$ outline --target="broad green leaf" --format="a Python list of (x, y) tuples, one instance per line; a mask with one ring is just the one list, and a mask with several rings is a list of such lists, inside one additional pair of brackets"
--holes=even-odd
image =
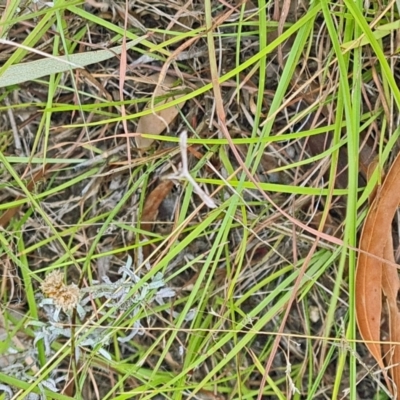
[[(86, 66), (109, 59), (119, 54), (123, 51), (123, 46), (121, 45), (110, 49), (74, 54), (66, 56), (55, 57), (51, 56), (30, 62), (14, 65), (8, 68), (2, 76), (0, 76), (0, 87), (3, 87), (17, 84), (37, 79), (56, 73), (61, 73), (77, 68), (83, 68)], [(146, 35), (137, 38), (137, 39), (126, 44), (126, 50), (136, 45), (146, 38)]]

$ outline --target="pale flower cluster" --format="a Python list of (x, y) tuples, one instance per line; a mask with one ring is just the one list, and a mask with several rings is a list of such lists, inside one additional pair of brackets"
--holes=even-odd
[(64, 312), (68, 312), (75, 308), (79, 304), (80, 293), (79, 288), (74, 284), (66, 285), (64, 282), (64, 274), (59, 270), (55, 270), (47, 275), (45, 279), (41, 285), (41, 289), (44, 295), (52, 299), (54, 303), (57, 307), (62, 308)]

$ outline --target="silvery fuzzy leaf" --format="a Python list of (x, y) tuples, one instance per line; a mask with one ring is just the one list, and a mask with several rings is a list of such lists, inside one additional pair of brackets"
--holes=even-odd
[(94, 291), (89, 295), (80, 301), (81, 305), (85, 306), (91, 301), (98, 298), (102, 297), (109, 298), (110, 296), (110, 292), (113, 291), (109, 288), (102, 288), (95, 291)]
[(144, 333), (143, 325), (141, 324), (140, 320), (136, 320), (133, 325), (134, 328), (138, 330), (138, 332), (136, 332), (140, 335), (143, 335)]
[(57, 321), (58, 323), (60, 314), (61, 310), (61, 307), (55, 307), (54, 313), (53, 314), (53, 318), (56, 323)]
[(133, 66), (139, 64), (144, 64), (153, 62), (156, 58), (145, 54), (141, 56), (136, 60), (131, 63), (130, 66)]
[(79, 343), (80, 346), (88, 346), (93, 348), (95, 346), (101, 344), (109, 344), (111, 335), (110, 333), (106, 333), (102, 330), (96, 330), (88, 337), (84, 340), (80, 342)]
[(158, 272), (153, 278), (151, 283), (149, 285), (150, 288), (153, 289), (159, 288), (165, 286), (164, 280), (163, 278), (163, 274), (160, 272)]
[(88, 300), (96, 299), (102, 297), (107, 297), (109, 294), (110, 289), (101, 289), (94, 292), (93, 291), (89, 297), (88, 295)]
[(44, 341), (45, 349), (45, 354), (48, 358), (52, 353), (51, 344), (50, 340), (46, 337), (42, 340)]
[(163, 280), (163, 273), (161, 272), (157, 272), (153, 277), (153, 281), (158, 281)]
[(186, 322), (192, 321), (195, 318), (197, 314), (197, 309), (191, 309), (185, 316), (185, 318), (184, 318)]
[(59, 390), (56, 386), (56, 382), (52, 379), (48, 379), (43, 381), (42, 380), (41, 385), (42, 385), (49, 390), (53, 392), (58, 392)]
[(81, 321), (82, 320), (85, 318), (87, 312), (86, 311), (82, 305), (78, 303), (77, 308), (76, 307), (78, 315)]
[(79, 342), (79, 346), (82, 347), (93, 347), (97, 345), (98, 343), (93, 337), (89, 337), (84, 340)]
[[(87, 308), (86, 306), (90, 301), (92, 299), (91, 296), (89, 296), (82, 298), (80, 301), (80, 305), (83, 307)], [(91, 310), (91, 306), (90, 308), (89, 306), (88, 311)]]
[(48, 332), (44, 331), (40, 331), (42, 332), (35, 332), (34, 344), (35, 346), (37, 342), (42, 339), (45, 347), (45, 355), (48, 356), (51, 354), (51, 339), (55, 340), (53, 339), (55, 338), (51, 338)]
[(38, 394), (34, 393), (30, 393), (24, 400), (40, 400), (43, 398)]
[(43, 298), (38, 304), (39, 307), (44, 309), (44, 310), (46, 314), (49, 319), (54, 321), (57, 322), (59, 321), (59, 315), (61, 311), (61, 307), (59, 307), (54, 304), (54, 300), (50, 298)]
[(16, 376), (18, 372), (25, 370), (24, 369), (24, 365), (20, 363), (16, 363), (5, 367), (3, 367), (2, 372), (6, 373), (9, 375), (11, 375)]
[(125, 278), (128, 276), (132, 278), (132, 274), (134, 277), (134, 275), (131, 268), (132, 266), (132, 258), (129, 254), (125, 265), (120, 268), (118, 272), (120, 274)]
[(11, 389), (8, 385), (5, 385), (0, 383), (0, 391), (1, 391), (5, 392), (6, 396), (5, 398), (7, 399), (11, 399), (13, 397), (13, 393)]
[(69, 379), (68, 375), (60, 375), (62, 376), (58, 376), (54, 379), (53, 377), (53, 381), (54, 380), (56, 384), (62, 382), (62, 381), (66, 382), (67, 380), (68, 379)]
[[(187, 322), (189, 322), (193, 320), (196, 317), (197, 313), (197, 309), (195, 308), (196, 309), (191, 309), (185, 316), (184, 320)], [(181, 313), (174, 311), (173, 310), (172, 314), (174, 318), (178, 318), (181, 314)], [(167, 310), (166, 310), (167, 312), (169, 311)]]
[(102, 347), (98, 349), (98, 351), (102, 356), (103, 354), (103, 357), (110, 361), (112, 361), (112, 358), (109, 352), (108, 352), (103, 348)]
[(129, 288), (126, 288), (118, 290), (113, 293), (109, 294), (107, 297), (111, 299), (120, 299), (124, 298), (128, 295), (129, 291)]
[(140, 291), (139, 294), (135, 296), (135, 302), (139, 303), (143, 301), (147, 296), (149, 292), (149, 287), (146, 283), (141, 289), (141, 293)]
[(129, 292), (125, 292), (127, 293), (123, 293), (123, 296), (113, 299), (115, 301), (110, 302), (107, 304), (105, 304), (106, 308), (108, 305), (109, 309), (111, 307), (118, 307), (116, 308), (122, 307), (123, 309), (125, 308), (124, 306), (128, 300), (127, 297), (129, 296), (127, 296)]
[(11, 345), (7, 350), (6, 354), (11, 355), (20, 353), (19, 352), (19, 351), (13, 347)]
[(26, 327), (30, 326), (41, 327), (46, 327), (47, 324), (43, 322), (36, 320), (31, 320), (26, 323)]
[(34, 337), (34, 343), (32, 344), (36, 345), (39, 340), (44, 339), (47, 335), (48, 337), (48, 333), (43, 331), (37, 331), (39, 332), (35, 332)]
[(164, 282), (162, 281), (152, 281), (152, 282), (148, 284), (149, 289), (155, 289), (162, 288), (164, 286)]
[(39, 301), (38, 305), (39, 307), (43, 307), (47, 305), (55, 306), (54, 305), (54, 303), (53, 299), (49, 298), (43, 298)]
[(48, 328), (48, 331), (52, 333), (54, 335), (60, 335), (70, 339), (71, 336), (71, 330), (68, 328), (63, 328), (62, 326), (58, 325), (51, 324)]
[[(143, 247), (141, 246), (140, 245), (137, 249), (137, 263), (138, 265), (142, 265), (144, 261)], [(145, 243), (146, 241), (147, 240), (143, 240), (139, 242), (141, 243)]]
[(139, 331), (139, 329), (134, 327), (129, 335), (125, 337), (119, 337), (118, 340), (121, 343), (125, 343), (130, 341), (133, 337), (137, 335)]
[(98, 339), (93, 337), (89, 337), (84, 340), (79, 342), (79, 346), (82, 347), (90, 347), (92, 348), (99, 344), (102, 341)]
[(176, 294), (175, 290), (174, 290), (170, 288), (166, 287), (161, 289), (156, 293), (155, 299), (160, 298), (171, 298), (175, 296)]
[[(124, 338), (118, 338), (118, 341), (121, 343), (125, 343), (129, 341), (135, 336), (138, 334), (139, 335), (143, 335), (144, 333), (143, 327), (139, 320), (136, 320), (133, 325), (132, 330), (130, 334)], [(138, 308), (134, 310), (135, 314), (137, 314), (139, 310)]]
[(128, 269), (125, 267), (121, 267), (118, 271), (118, 273), (122, 274), (122, 277), (121, 281), (125, 283), (128, 277), (133, 281), (131, 282), (136, 283), (140, 281), (140, 277), (135, 274), (132, 270)]
[(24, 400), (41, 400), (46, 398), (44, 397), (43, 397), (39, 394), (33, 393), (29, 393), (28, 396), (26, 396)]
[(79, 346), (75, 346), (75, 359), (77, 363), (80, 359), (81, 351), (80, 353), (80, 348)]
[(133, 261), (131, 256), (129, 254), (128, 257), (127, 261), (125, 265), (125, 269), (130, 270), (131, 270), (132, 264)]
[(105, 276), (102, 276), (102, 280), (105, 284), (109, 284), (111, 285), (112, 283), (108, 276), (107, 275), (103, 275)]

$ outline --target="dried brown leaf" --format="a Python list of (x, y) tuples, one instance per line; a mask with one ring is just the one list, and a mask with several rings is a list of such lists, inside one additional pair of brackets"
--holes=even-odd
[[(176, 106), (168, 107), (160, 111), (142, 116), (139, 120), (137, 128), (137, 133), (144, 133), (156, 135), (160, 135), (174, 121), (178, 114), (180, 109), (184, 106), (185, 102), (183, 102)], [(168, 94), (172, 90), (180, 89), (173, 87), (177, 79), (166, 75), (161, 85), (159, 85), (154, 94), (155, 98)], [(147, 148), (153, 143), (153, 139), (144, 138), (140, 136), (135, 137), (137, 148)], [(183, 96), (183, 94), (180, 94), (161, 101), (156, 104), (157, 107), (161, 105)], [(157, 84), (159, 78), (159, 74), (155, 74), (147, 77), (156, 84)], [(145, 109), (152, 109), (151, 101), (146, 105)]]
[[(7, 209), (0, 217), (0, 227), (5, 228), (6, 228), (11, 220), (18, 212), (21, 208), (21, 206), (17, 206)], [(36, 184), (45, 177), (47, 172), (49, 168), (49, 166), (47, 165), (36, 173), (27, 185), (27, 190), (32, 191), (35, 185)], [(16, 200), (20, 200), (25, 196), (18, 196)]]
[[(366, 345), (384, 373), (385, 371), (385, 364), (388, 365), (394, 384), (400, 388), (400, 350), (399, 345), (391, 346), (389, 354), (384, 358), (381, 349), (380, 342), (382, 307), (382, 290), (388, 303), (390, 340), (400, 342), (400, 334), (398, 330), (400, 315), (397, 306), (397, 296), (400, 285), (397, 269), (394, 265), (393, 247), (391, 233), (391, 225), (400, 200), (400, 193), (398, 189), (400, 182), (400, 154), (391, 167), (383, 184), (378, 192), (365, 221), (360, 241), (360, 248), (363, 252), (359, 255), (356, 274), (356, 308), (357, 322), (360, 333)], [(368, 254), (387, 260), (387, 263), (378, 261)], [(390, 348), (385, 345), (385, 350)]]
[[(164, 180), (149, 194), (147, 198), (142, 212), (141, 223), (141, 229), (148, 231), (152, 231), (153, 223), (156, 219), (158, 214), (159, 208), (163, 200), (167, 197), (171, 190), (173, 186), (173, 182), (169, 180)], [(147, 259), (150, 254), (150, 247), (146, 245), (143, 249), (143, 256)]]
[[(400, 343), (400, 332), (399, 328), (400, 324), (400, 314), (397, 305), (397, 295), (400, 288), (400, 285), (397, 268), (392, 265), (384, 264), (383, 266), (382, 283), (382, 288), (386, 298), (388, 312), (389, 316), (388, 320), (389, 326), (389, 341)], [(398, 391), (400, 387), (400, 345), (392, 345), (386, 344), (383, 346), (385, 363), (389, 368), (390, 373)], [(392, 238), (388, 234), (388, 240), (385, 249), (385, 258), (393, 262), (394, 262)]]
[(164, 180), (149, 194), (145, 202), (142, 214), (141, 223), (141, 229), (150, 231), (152, 227), (152, 224), (155, 220), (157, 216), (159, 208), (162, 202), (167, 196), (170, 192), (173, 186), (172, 181), (168, 180)]

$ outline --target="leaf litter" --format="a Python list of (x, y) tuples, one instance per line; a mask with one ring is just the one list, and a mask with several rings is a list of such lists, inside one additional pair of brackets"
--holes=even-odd
[[(67, 8), (65, 33), (78, 62), (83, 57), (93, 58), (83, 74), (79, 68), (55, 77), (59, 84), (51, 94), (48, 79), (36, 80), (26, 75), (19, 77), (20, 88), (8, 87), (7, 116), (14, 113), (15, 130), (1, 112), (1, 149), (7, 158), (18, 156), (10, 131), (19, 136), (28, 157), (60, 159), (67, 154), (95, 171), (84, 177), (82, 168), (58, 164), (34, 194), (71, 252), (66, 254), (38, 214), (27, 202), (15, 208), (15, 199), (22, 199), (18, 185), (3, 167), (0, 206), (11, 211), (3, 217), (1, 235), (8, 245), (1, 255), (4, 264), (0, 291), (7, 311), (16, 306), (22, 318), (35, 315), (26, 304), (26, 288), (29, 283), (38, 294), (41, 280), (49, 272), (63, 268), (66, 281), (75, 282), (85, 294), (85, 310), (92, 318), (77, 336), (88, 355), (83, 366), (92, 369), (91, 381), (82, 382), (81, 398), (112, 398), (117, 387), (122, 396), (177, 396), (174, 379), (186, 388), (183, 396), (221, 399), (264, 396), (284, 397), (282, 393), (314, 400), (326, 399), (339, 388), (346, 397), (349, 375), (346, 369), (339, 384), (332, 381), (337, 375), (339, 346), (326, 356), (320, 349), (339, 339), (348, 318), (348, 292), (344, 281), (332, 323), (326, 316), (339, 273), (334, 251), (341, 245), (346, 201), (335, 195), (329, 204), (324, 197), (258, 191), (256, 183), (326, 189), (333, 155), (322, 156), (319, 163), (301, 163), (330, 149), (338, 104), (336, 60), (324, 56), (331, 50), (329, 37), (318, 16), (308, 54), (302, 54), (287, 92), (282, 93), (283, 67), (295, 38), (293, 34), (277, 53), (272, 44), (304, 17), (292, 4), (287, 16), (278, 15), (280, 10), (287, 12), (289, 2), (262, 9), (248, 0), (242, 10), (240, 2), (212, 2), (210, 33), (204, 31), (205, 2), (132, 2), (127, 13), (110, 1), (107, 11), (91, 8), (92, 2)], [(45, 341), (45, 351), (53, 355), (60, 344), (71, 343), (73, 331), (65, 326), (48, 326), (57, 305), (51, 297), (42, 303), (37, 325), (29, 325), (36, 338), (20, 324), (22, 333), (34, 349), (28, 354), (40, 370), (36, 348)], [(363, 75), (368, 90), (363, 91), (362, 138), (365, 149), (376, 149), (376, 140), (385, 143), (391, 136), (376, 129), (390, 113), (381, 114), (380, 72)], [(382, 266), (380, 289), (388, 306), (382, 307), (378, 319), (388, 320), (387, 338), (398, 340), (394, 327), (398, 317), (394, 301), (398, 286), (394, 270)], [(134, 27), (152, 32), (124, 54), (128, 68), (121, 68), (117, 52), (96, 61), (96, 47), (124, 50), (109, 43), (116, 33), (134, 41), (129, 21), (141, 21)], [(379, 386), (360, 344), (357, 367), (357, 392), (360, 398), (371, 399)], [(143, 231), (163, 242), (151, 268), (142, 271)], [(396, 381), (397, 350), (389, 344), (371, 349)], [(259, 53), (261, 36), (258, 30), (266, 22), (270, 49), (263, 71), (249, 65)], [(335, 188), (347, 188), (348, 152), (341, 147)], [(28, 45), (47, 54), (62, 54), (52, 47), (54, 34), (51, 30)], [(15, 43), (23, 43), (36, 24), (26, 25), (17, 18), (10, 32)], [(180, 149), (162, 140), (162, 134), (176, 140), (182, 130), (198, 140), (198, 147), (186, 149), (186, 138), (181, 137)], [(54, 364), (54, 380), (71, 369), (72, 352)], [(261, 383), (271, 350), (270, 337), (281, 337), (264, 387)], [(157, 230), (168, 202), (174, 232)], [(233, 158), (233, 150), (207, 141), (221, 136), (221, 129), (238, 151)], [(192, 89), (201, 94), (171, 108), (167, 103)], [(12, 165), (22, 177), (26, 169), (36, 184), (35, 169), (22, 160)], [(364, 186), (364, 172), (371, 156), (360, 149), (360, 187)], [(310, 131), (317, 140), (285, 140), (285, 133), (295, 134)], [(0, 60), (6, 61), (16, 48), (1, 42)], [(161, 265), (167, 287), (152, 287)], [(230, 180), (244, 180), (246, 193), (231, 190)], [(340, 28), (342, 10), (331, 2), (332, 14)], [(305, 272), (297, 294), (292, 278), (300, 271)], [(216, 98), (211, 91), (197, 91), (211, 82), (219, 86)], [(194, 187), (192, 196), (174, 195), (188, 184)], [(316, 254), (307, 266), (307, 256), (318, 235)], [(13, 71), (42, 54), (28, 54)], [(61, 307), (58, 323), (72, 325)], [(108, 154), (115, 154), (112, 163), (96, 164)], [(159, 135), (161, 140), (143, 139), (141, 132)], [(240, 156), (252, 176), (243, 178)], [(383, 339), (374, 326), (365, 334)], [(19, 272), (28, 271), (33, 282), (22, 280)], [(100, 307), (105, 310), (103, 323), (96, 320)], [(120, 271), (130, 253), (133, 264)], [(193, 23), (200, 28), (187, 38), (184, 33), (192, 30)], [(246, 351), (233, 352), (246, 339)], [(379, 257), (390, 258), (388, 245)], [(345, 121), (340, 135), (347, 141)], [(90, 186), (90, 200), (81, 191)], [(244, 71), (231, 71), (249, 62)], [(135, 285), (124, 282), (128, 273)], [(167, 106), (161, 113), (153, 111), (159, 106)], [(116, 309), (107, 319), (108, 306)], [(269, 174), (281, 168), (286, 174)], [(149, 115), (134, 117), (145, 109)], [(216, 176), (225, 186), (214, 184)], [(258, 87), (266, 76), (266, 87)], [(326, 204), (333, 205), (326, 216)], [(57, 381), (57, 391), (65, 384)], [(107, 257), (107, 268), (100, 264)], [(80, 261), (73, 267), (72, 257)], [(22, 383), (30, 378), (20, 375)], [(275, 142), (267, 143), (268, 134)], [(252, 144), (245, 142), (253, 135)]]

